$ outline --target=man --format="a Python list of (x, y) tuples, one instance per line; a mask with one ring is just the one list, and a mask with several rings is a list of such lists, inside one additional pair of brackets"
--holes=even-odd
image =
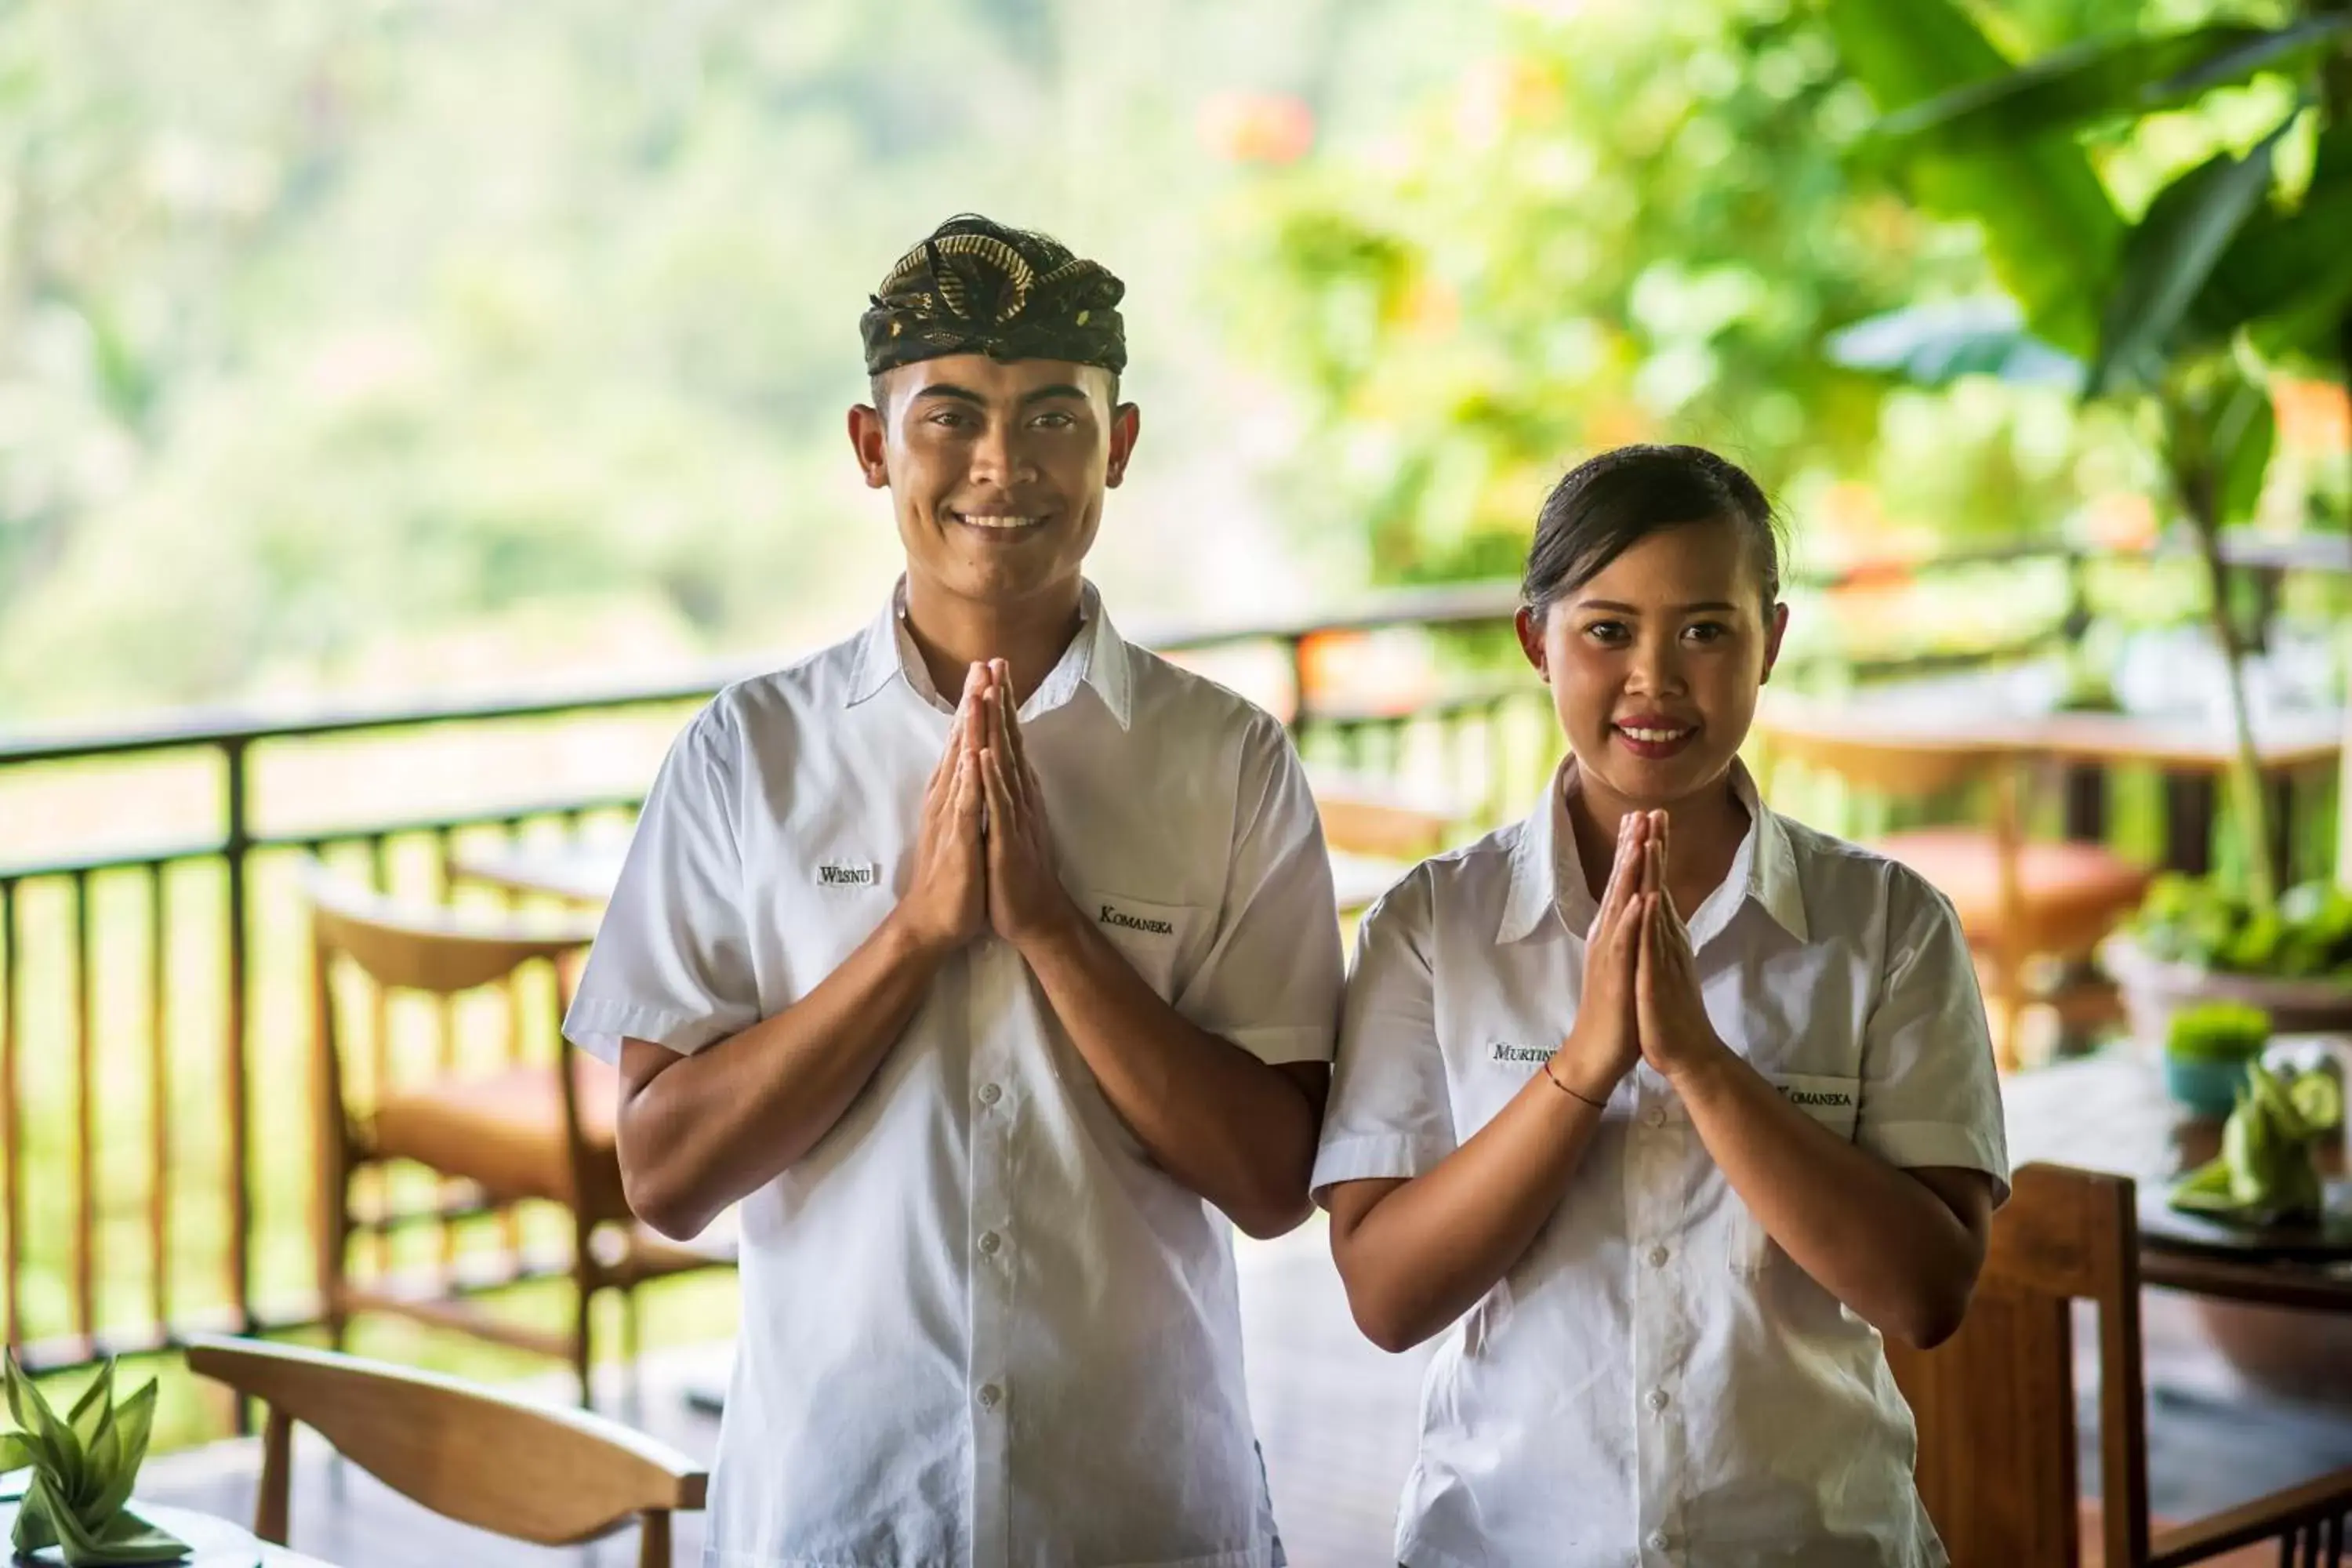
[(618, 1148), (632, 1207), (656, 1229), (684, 1237), (740, 1199), (744, 1312), (716, 1468), (709, 1564), (816, 1568), (1265, 1567), (1280, 1560), (1245, 1405), (1229, 1221), (1265, 1237), (1304, 1219), (1341, 973), (1331, 878), (1314, 807), (1282, 727), (1236, 697), (1120, 640), (1080, 567), (1138, 441), (1139, 413), (1117, 396), (1125, 355), (1118, 279), (1045, 237), (959, 217), (893, 267), (862, 321), (874, 403), (850, 411), (849, 437), (867, 485), (890, 490), (907, 569), (890, 605), (861, 636), (720, 694), (677, 740), (649, 797), (566, 1029), (621, 1070)]

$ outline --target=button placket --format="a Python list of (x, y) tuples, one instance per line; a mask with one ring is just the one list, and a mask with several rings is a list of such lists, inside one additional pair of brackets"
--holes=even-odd
[(1672, 1490), (1684, 1448), (1668, 1387), (1675, 1376), (1675, 1356), (1686, 1353), (1691, 1336), (1687, 1304), (1670, 1285), (1671, 1238), (1681, 1234), (1685, 1224), (1680, 1199), (1692, 1134), (1674, 1111), (1670, 1089), (1643, 1073), (1636, 1078), (1636, 1101), (1626, 1140), (1625, 1231), (1629, 1243), (1633, 1309), (1631, 1328), (1634, 1390), (1635, 1525), (1637, 1542), (1655, 1552), (1677, 1506)]
[(1010, 989), (1023, 983), (1017, 955), (1003, 944), (982, 943), (967, 949), (970, 983), (968, 1026), (976, 1111), (967, 1116), (968, 1202), (970, 1335), (967, 1371), (971, 1431), (971, 1568), (1012, 1568), (1009, 1496), (1011, 1425), (1002, 1414), (1012, 1385), (1010, 1353), (1015, 1319), (1013, 1270), (1007, 1268), (1003, 1237), (1013, 1215), (1009, 1176), (1018, 1099), (1007, 1091), (1019, 1058), (1012, 1036), (1017, 1014)]

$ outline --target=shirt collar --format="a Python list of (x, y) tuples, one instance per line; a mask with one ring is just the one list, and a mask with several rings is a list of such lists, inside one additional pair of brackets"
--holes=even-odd
[[(1098, 590), (1089, 582), (1082, 584), (1081, 626), (1058, 661), (1024, 706), (1019, 717), (1027, 721), (1068, 701), (1082, 685), (1092, 689), (1123, 731), (1131, 720), (1131, 673), (1129, 649), (1103, 609)], [(899, 577), (888, 603), (861, 635), (845, 706), (856, 706), (877, 695), (896, 676), (930, 707), (952, 712), (953, 703), (936, 690), (906, 623), (906, 578)]]
[[(1555, 910), (1571, 931), (1588, 931), (1599, 906), (1588, 889), (1574, 837), (1567, 819), (1567, 799), (1580, 785), (1574, 756), (1563, 760), (1539, 805), (1522, 822), (1511, 854), (1508, 892), (1496, 939), (1498, 944), (1517, 942), (1530, 934), (1547, 913)], [(1783, 822), (1763, 804), (1746, 764), (1735, 759), (1729, 774), (1733, 789), (1748, 814), (1750, 825), (1725, 881), (1687, 921), (1694, 950), (1721, 932), (1744, 902), (1752, 900), (1797, 941), (1808, 940), (1808, 928), (1791, 842)]]

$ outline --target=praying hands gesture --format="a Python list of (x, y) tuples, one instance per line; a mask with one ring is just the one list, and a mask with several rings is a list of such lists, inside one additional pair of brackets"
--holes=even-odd
[(971, 666), (941, 760), (927, 788), (912, 878), (901, 907), (905, 921), (926, 949), (944, 954), (989, 931), (1024, 950), (1058, 930), (1076, 911), (1057, 876), (1041, 789), (1027, 759), (1015, 714), (1009, 668), (1003, 659)]
[(1040, 785), (1027, 758), (1014, 707), (1009, 666), (1001, 659), (986, 665), (974, 762), (984, 788), (987, 811), (985, 843), (987, 918), (996, 934), (1026, 952), (1037, 940), (1049, 935), (1073, 917), (1076, 910), (1058, 877)]
[(1670, 836), (1665, 811), (1633, 814), (1646, 819), (1647, 828), (1642, 837), (1641, 920), (1638, 967), (1633, 989), (1641, 1054), (1652, 1068), (1672, 1081), (1719, 1060), (1728, 1050), (1710, 1022), (1702, 1000), (1689, 933), (1666, 889)]

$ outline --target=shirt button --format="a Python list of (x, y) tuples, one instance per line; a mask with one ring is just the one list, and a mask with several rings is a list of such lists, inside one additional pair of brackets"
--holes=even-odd
[(1651, 1411), (1663, 1411), (1669, 1404), (1669, 1395), (1662, 1389), (1654, 1389), (1646, 1397), (1646, 1403)]
[(1647, 1255), (1647, 1262), (1654, 1268), (1663, 1268), (1668, 1260), (1670, 1256), (1669, 1249), (1663, 1246), (1655, 1246), (1651, 1248)]
[(982, 1085), (977, 1093), (982, 1105), (994, 1106), (1002, 1099), (1002, 1089), (993, 1082)]
[(982, 1233), (978, 1239), (978, 1247), (982, 1254), (992, 1255), (998, 1251), (1001, 1243), (998, 1234), (992, 1231)]
[(999, 1404), (1003, 1397), (1002, 1390), (992, 1383), (982, 1386), (978, 1392), (978, 1400), (983, 1409), (993, 1410)]
[(1669, 1539), (1664, 1531), (1654, 1531), (1647, 1536), (1645, 1543), (1650, 1550), (1657, 1552), (1664, 1552), (1669, 1544)]
[(1664, 1110), (1660, 1107), (1653, 1107), (1645, 1114), (1643, 1119), (1646, 1125), (1654, 1129), (1662, 1127), (1667, 1119)]

